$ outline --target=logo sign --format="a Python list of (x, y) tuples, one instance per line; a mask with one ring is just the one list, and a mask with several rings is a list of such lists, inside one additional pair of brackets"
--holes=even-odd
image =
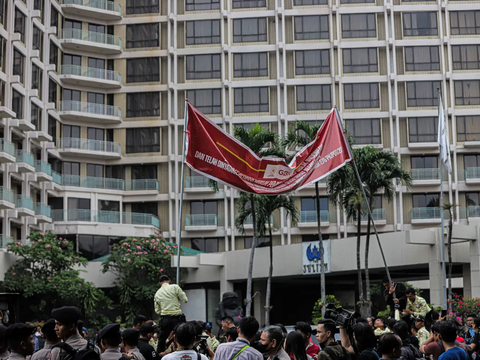
[[(321, 274), (321, 253), (319, 243), (317, 240), (312, 242), (306, 242), (302, 243), (302, 253), (303, 271), (303, 275)], [(331, 272), (330, 262), (331, 258), (330, 254), (330, 240), (323, 240), (325, 273)]]

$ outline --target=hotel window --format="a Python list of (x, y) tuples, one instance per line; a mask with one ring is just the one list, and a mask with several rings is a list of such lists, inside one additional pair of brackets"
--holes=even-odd
[(133, 213), (152, 214), (150, 215), (158, 216), (158, 202), (140, 202), (138, 203), (132, 203), (132, 207), (131, 208)]
[(252, 42), (263, 42), (267, 41), (267, 22), (266, 18), (247, 18), (243, 19), (233, 19), (233, 43)]
[(208, 55), (192, 55), (186, 56), (186, 80), (205, 79), (215, 79), (221, 77), (220, 60), (220, 54), (210, 54)]
[[(480, 192), (466, 192), (465, 195), (467, 210), (467, 216), (469, 217), (473, 217), (477, 218), (480, 217)], [(476, 172), (475, 170), (474, 175)]]
[(57, 134), (57, 120), (50, 115), (48, 117), (48, 134), (53, 137), (52, 138), (53, 143), (56, 144)]
[(20, 40), (25, 43), (25, 16), (21, 11), (16, 8), (15, 7), (15, 12), (14, 31), (16, 33), (20, 33)]
[(127, 25), (126, 32), (126, 48), (142, 48), (159, 47), (159, 23), (149, 23), (145, 24), (139, 24)]
[(331, 85), (302, 85), (300, 86), (296, 86), (296, 99), (297, 111), (324, 110), (330, 110), (332, 106), (331, 99)]
[(63, 126), (63, 138), (73, 138), (78, 139), (80, 138), (81, 130), (80, 126), (64, 125)]
[(55, 104), (55, 108), (56, 108), (57, 98), (57, 84), (51, 79), (49, 79), (49, 102)]
[(13, 90), (12, 101), (12, 109), (16, 114), (16, 118), (19, 119), (23, 119), (24, 96), (15, 90)]
[[(32, 83), (31, 88), (34, 89), (39, 89), (41, 88), (42, 80), (42, 71), (39, 67), (34, 64), (32, 64)], [(39, 97), (41, 97), (41, 91), (39, 91)]]
[(452, 52), (453, 70), (476, 70), (480, 69), (480, 45), (453, 45), (452, 48)]
[(93, 164), (87, 164), (87, 176), (90, 177), (99, 177), (103, 178), (104, 176), (104, 167), (103, 165)]
[(404, 47), (405, 59), (405, 71), (436, 71), (440, 70), (439, 50), (438, 46), (425, 46), (421, 47)]
[(215, 10), (220, 8), (220, 0), (186, 0), (186, 10), (189, 11), (198, 11), (211, 10)]
[(192, 249), (200, 251), (207, 253), (215, 253), (219, 251), (219, 242), (218, 238), (195, 238), (193, 239), (192, 240)]
[(450, 12), (450, 29), (451, 35), (476, 35), (480, 34), (480, 11), (476, 11), (470, 10), (471, 11), (466, 11)]
[(221, 114), (221, 89), (202, 89), (200, 90), (187, 90), (187, 97), (193, 106), (194, 106), (200, 111), (205, 114)]
[(242, 8), (253, 8), (266, 7), (266, 0), (232, 0), (233, 9)]
[[(317, 202), (315, 197), (302, 197), (301, 200), (301, 212), (314, 212), (316, 213), (317, 207)], [(320, 211), (328, 211), (329, 209), (329, 202), (327, 197), (321, 197), (319, 198), (320, 206)], [(316, 220), (316, 214), (315, 215), (315, 222)]]
[(157, 165), (132, 165), (131, 168), (131, 178), (132, 180), (143, 179), (157, 179)]
[(312, 16), (298, 16), (294, 17), (295, 25), (295, 40), (308, 40), (329, 39), (329, 28), (328, 15), (314, 15)]
[(234, 97), (234, 113), (246, 113), (265, 112), (269, 112), (269, 100), (268, 87), (257, 87), (253, 88), (235, 88)]
[(375, 3), (375, 0), (340, 0), (340, 3), (343, 4), (360, 4), (371, 3)]
[(421, 82), (407, 82), (407, 107), (429, 107), (438, 106), (438, 91), (441, 87), (440, 81), (425, 81)]
[(464, 167), (465, 169), (472, 168), (480, 168), (480, 155), (476, 154), (472, 154), (474, 155), (464, 155)]
[[(106, 236), (90, 235), (86, 235), (80, 234), (77, 236), (78, 250), (83, 258), (84, 257), (89, 261), (105, 257), (109, 254), (110, 250), (110, 239), (114, 239)], [(117, 217), (117, 221), (119, 221), (119, 217)]]
[(152, 127), (150, 128), (132, 128), (126, 129), (126, 153), (141, 153), (156, 152), (160, 152), (160, 132), (158, 127)]
[(63, 174), (66, 175), (80, 175), (80, 163), (74, 162), (63, 162)]
[(294, 0), (294, 6), (302, 6), (319, 5), (326, 5), (328, 4), (328, 0)]
[(13, 66), (13, 75), (18, 75), (20, 78), (20, 82), (23, 83), (24, 79), (24, 61), (25, 57), (15, 48), (14, 47)]
[(342, 16), (342, 38), (367, 38), (376, 37), (376, 19), (375, 14), (346, 14)]
[(454, 81), (455, 89), (455, 105), (461, 106), (474, 105), (480, 105), (480, 80), (465, 80), (461, 81)]
[(234, 78), (249, 77), (263, 77), (268, 76), (268, 55), (265, 51), (261, 53), (252, 53), (234, 54)]
[(42, 32), (37, 26), (33, 25), (32, 34), (32, 49), (35, 50), (39, 50), (40, 56), (41, 58), (42, 56), (42, 50), (43, 36)]
[(52, 42), (54, 41), (50, 41), (50, 45), (49, 62), (51, 64), (55, 64), (58, 72), (58, 47)]
[(160, 116), (160, 92), (140, 92), (138, 93), (127, 93), (126, 116), (127, 118), (138, 117), (143, 117)]
[(359, 145), (378, 144), (382, 144), (381, 137), (381, 128), (380, 119), (357, 119), (353, 120), (345, 120), (346, 129), (349, 134), (354, 137), (355, 143)]
[(160, 62), (158, 57), (149, 57), (147, 58), (143, 58), (127, 59), (127, 83), (148, 82), (154, 82), (160, 80)]
[[(125, 167), (122, 165), (107, 165), (105, 169), (105, 176), (106, 178), (115, 179), (120, 179), (124, 180), (125, 178)], [(133, 177), (133, 172), (132, 175), (132, 180), (136, 178)]]
[(5, 14), (6, 10), (5, 5), (5, 0), (0, 0), (0, 23), (3, 25), (5, 25)]
[(343, 65), (344, 73), (359, 73), (378, 72), (378, 67), (377, 48), (362, 48), (358, 49), (343, 49)]
[(136, 14), (160, 13), (159, 1), (161, 0), (126, 0), (126, 15)]
[(414, 208), (423, 207), (438, 207), (439, 205), (439, 194), (414, 194), (416, 195), (412, 195), (413, 205)]
[(437, 12), (413, 12), (411, 13), (403, 13), (403, 36), (431, 36), (438, 35), (437, 22)]
[(31, 103), (31, 118), (30, 120), (33, 125), (34, 125), (36, 130), (40, 130), (39, 126), (41, 126), (41, 114), (42, 116), (41, 110), (39, 107), (32, 102)]
[(305, 50), (303, 51), (295, 51), (295, 74), (299, 75), (330, 74), (330, 55), (329, 50)]
[(472, 116), (456, 116), (457, 128), (457, 139), (459, 142), (472, 141), (480, 141), (480, 116), (476, 115)]
[(437, 156), (412, 156), (411, 159), (411, 168), (414, 169), (438, 169), (438, 160)]
[(380, 107), (379, 94), (379, 87), (377, 83), (357, 83), (353, 84), (344, 84), (344, 101), (345, 109), (372, 108), (376, 108)]
[(193, 215), (217, 215), (217, 201), (191, 201), (190, 206), (190, 214)]
[(56, 8), (52, 5), (51, 8), (51, 15), (50, 26), (52, 27), (56, 27), (56, 32), (58, 35), (58, 20), (59, 14)]
[(412, 118), (408, 118), (409, 138), (409, 143), (432, 142), (436, 142), (438, 137), (438, 118), (434, 117), (414, 117)]
[(201, 20), (199, 21), (186, 21), (186, 45), (211, 44), (216, 44), (220, 43), (220, 20)]

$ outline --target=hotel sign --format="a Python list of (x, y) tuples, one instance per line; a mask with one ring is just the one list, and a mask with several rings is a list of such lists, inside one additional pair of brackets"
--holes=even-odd
[[(321, 274), (321, 267), (320, 258), (321, 254), (318, 241), (314, 241), (312, 242), (302, 242), (302, 247), (303, 275)], [(325, 273), (331, 272), (331, 268), (330, 264), (331, 260), (330, 244), (330, 240), (323, 240)]]

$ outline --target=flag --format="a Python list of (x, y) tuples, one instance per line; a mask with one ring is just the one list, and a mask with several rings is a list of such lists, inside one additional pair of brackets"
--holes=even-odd
[(344, 135), (336, 110), (332, 110), (312, 141), (304, 147), (287, 164), (284, 159), (269, 157), (260, 157), (238, 140), (219, 127), (189, 103), (187, 108), (186, 147), (186, 156), (185, 163), (193, 170), (208, 178), (245, 192), (270, 195), (288, 193), (302, 188), (313, 182), (317, 181), (340, 168), (353, 159)]
[(448, 131), (448, 127), (447, 120), (445, 116), (442, 101), (441, 94), (439, 94), (439, 106), (438, 115), (439, 119), (438, 126), (438, 141), (440, 148), (440, 160), (448, 172), (451, 173), (451, 166), (450, 153)]

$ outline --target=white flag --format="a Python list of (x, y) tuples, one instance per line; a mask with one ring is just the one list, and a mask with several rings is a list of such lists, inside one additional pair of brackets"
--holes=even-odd
[(449, 143), (447, 120), (444, 112), (441, 95), (439, 97), (439, 107), (438, 114), (439, 118), (438, 129), (438, 141), (440, 148), (440, 160), (450, 174), (451, 172), (451, 165)]

